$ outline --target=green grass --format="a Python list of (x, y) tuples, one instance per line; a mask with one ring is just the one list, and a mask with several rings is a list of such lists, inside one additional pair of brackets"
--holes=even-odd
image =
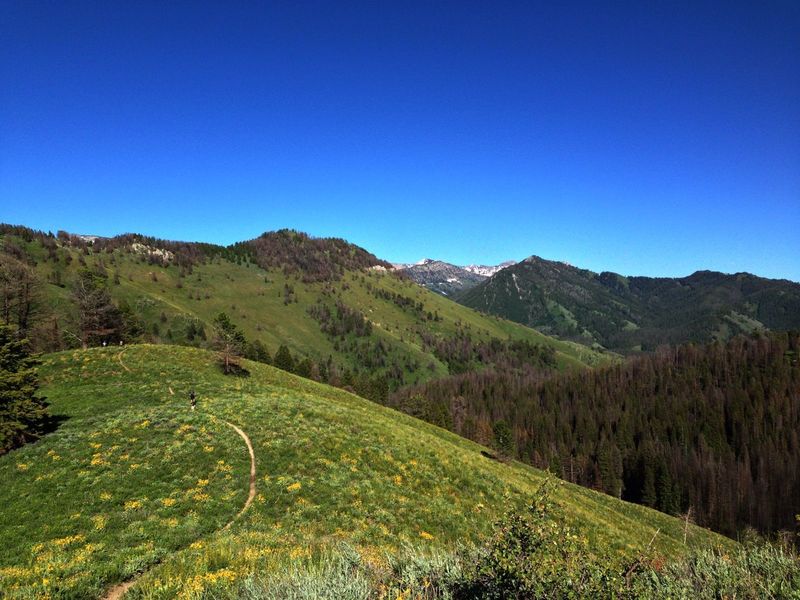
[[(65, 246), (58, 251), (64, 256), (71, 255), (71, 264), (47, 262), (38, 242), (25, 243), (17, 238), (16, 242), (38, 261), (37, 270), (42, 281), (49, 281), (55, 271), (60, 271), (63, 288), (48, 282), (42, 285), (41, 294), (48, 312), (61, 317), (61, 328), (75, 333), (75, 310), (69, 299), (69, 287), (76, 276), (81, 256), (90, 268), (103, 261), (109, 275), (110, 291), (116, 301), (125, 300), (143, 320), (147, 336), (153, 336), (154, 326), (159, 330), (153, 341), (186, 344), (186, 326), (191, 321), (200, 321), (210, 337), (214, 317), (224, 310), (251, 341), (260, 339), (273, 354), (282, 343), (298, 355), (324, 361), (331, 355), (340, 366), (358, 368), (355, 358), (337, 350), (306, 310), (320, 299), (330, 303), (340, 300), (362, 312), (373, 324), (373, 337), (388, 343), (390, 356), (415, 362), (425, 368), (406, 373), (404, 384), (414, 383), (448, 374), (447, 367), (430, 352), (422, 348), (419, 328), (443, 337), (455, 335), (459, 328), (464, 328), (477, 339), (515, 339), (553, 346), (559, 366), (566, 368), (593, 365), (611, 360), (612, 356), (575, 343), (560, 341), (513, 322), (480, 313), (413, 283), (379, 271), (347, 272), (343, 279), (328, 286), (321, 283), (306, 284), (277, 270), (266, 271), (253, 264), (240, 264), (219, 258), (195, 266), (191, 274), (181, 278), (180, 268), (146, 264), (139, 255), (117, 250), (112, 254), (90, 252), (87, 256)], [(389, 291), (423, 303), (425, 312), (438, 313), (441, 319), (437, 322), (424, 320), (386, 300), (375, 298), (370, 288)], [(283, 291), (286, 283), (294, 288), (294, 301), (284, 305)], [(115, 271), (119, 276), (119, 285), (111, 284)], [(325, 288), (335, 296), (325, 296)]]
[[(519, 463), (503, 464), (481, 456), (482, 447), (433, 426), (341, 391), (249, 361), (250, 377), (223, 377), (215, 365), (213, 353), (184, 347), (143, 345), (59, 353), (47, 357), (40, 373), (54, 413), (69, 417), (55, 434), (0, 458), (0, 540), (0, 587), (12, 598), (40, 598), (47, 589), (53, 597), (97, 597), (99, 591), (150, 565), (159, 564), (138, 580), (128, 595), (151, 598), (191, 597), (201, 589), (231, 589), (255, 573), (267, 573), (313, 557), (345, 542), (368, 554), (393, 553), (408, 545), (435, 551), (481, 541), (501, 514), (526, 502), (543, 478), (543, 473)], [(672, 556), (691, 548), (731, 544), (729, 540), (692, 526), (686, 547), (680, 520), (566, 483), (556, 492), (569, 520), (599, 547), (625, 556), (639, 551), (655, 536), (655, 547)], [(221, 419), (240, 425), (253, 441), (257, 465), (257, 496), (249, 511), (227, 531), (217, 530), (240, 510), (247, 495), (249, 461), (245, 444)], [(189, 413), (187, 393), (192, 386), (199, 392), (198, 412)]]

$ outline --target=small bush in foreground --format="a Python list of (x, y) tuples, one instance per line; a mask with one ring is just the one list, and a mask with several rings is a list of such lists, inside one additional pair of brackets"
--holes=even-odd
[(621, 594), (625, 587), (625, 571), (622, 566), (596, 556), (592, 553), (587, 539), (565, 523), (556, 504), (552, 499), (556, 481), (548, 477), (537, 491), (527, 508), (521, 512), (511, 512), (497, 523), (494, 535), (485, 550), (480, 553), (470, 574), (460, 587), (459, 598), (507, 599), (512, 598), (593, 597)]

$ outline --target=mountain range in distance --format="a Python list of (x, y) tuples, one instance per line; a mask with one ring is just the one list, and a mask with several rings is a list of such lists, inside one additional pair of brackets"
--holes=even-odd
[(426, 258), (414, 264), (392, 263), (395, 270), (400, 271), (419, 284), (443, 295), (452, 297), (471, 288), (489, 278), (504, 268), (515, 264), (515, 261), (507, 261), (497, 265), (481, 265), (473, 264), (466, 266), (459, 266), (439, 260)]
[[(341, 239), (317, 238), (285, 229), (227, 247), (197, 242), (172, 242), (135, 235), (111, 237), (59, 234), (58, 239), (20, 226), (0, 227), (2, 249), (38, 267), (42, 279), (68, 291), (76, 271), (66, 260), (69, 253), (80, 263), (82, 246), (93, 246), (95, 258), (122, 274), (121, 298), (135, 305), (144, 284), (163, 297), (168, 289), (161, 283), (174, 277), (166, 270), (171, 263), (179, 267), (177, 286), (193, 268), (214, 270), (213, 257), (225, 258), (220, 274), (202, 273), (206, 286), (220, 276), (230, 284), (247, 272), (239, 269), (252, 263), (266, 269), (262, 276), (285, 287), (273, 292), (288, 312), (295, 305), (298, 327), (286, 331), (285, 318), (272, 324), (273, 312), (254, 300), (252, 318), (241, 321), (247, 333), (271, 345), (288, 343), (291, 349), (306, 355), (311, 351), (340, 355), (331, 340), (309, 335), (319, 326), (308, 311), (319, 300), (329, 299), (331, 284), (347, 273), (350, 280), (366, 270), (391, 271), (409, 284), (415, 283), (434, 294), (413, 299), (416, 307), (421, 302), (426, 318), (409, 321), (404, 327), (434, 328), (436, 314), (452, 316), (454, 324), (480, 317), (463, 310), (470, 309), (509, 320), (544, 334), (550, 346), (558, 339), (581, 346), (558, 346), (558, 351), (574, 354), (576, 348), (606, 349), (623, 354), (652, 350), (663, 344), (701, 343), (726, 340), (743, 333), (800, 329), (800, 284), (788, 280), (768, 279), (747, 273), (727, 274), (704, 270), (681, 278), (630, 276), (609, 272), (596, 272), (533, 256), (517, 263), (459, 266), (428, 258), (415, 264), (391, 264)], [(343, 301), (382, 327), (397, 326), (414, 311), (404, 304), (398, 313), (373, 307), (364, 297), (387, 294), (399, 302), (417, 295), (395, 278), (398, 282), (381, 291), (366, 288)], [(124, 257), (136, 256), (149, 264), (144, 280), (125, 285)], [(422, 361), (413, 338), (421, 334), (403, 330), (403, 336), (387, 333), (384, 345), (411, 344), (406, 350)], [(252, 290), (245, 283), (230, 290), (228, 307), (239, 306)], [(213, 316), (192, 303), (180, 311), (209, 325)], [(57, 313), (62, 310), (64, 292), (45, 294)], [(321, 289), (294, 289), (292, 279), (301, 284), (328, 283)], [(116, 266), (107, 254), (115, 249), (134, 253), (121, 255)], [(480, 331), (495, 329), (491, 321), (480, 318)], [(165, 328), (178, 340), (184, 325)], [(179, 297), (161, 309), (169, 318)], [(149, 329), (161, 327), (146, 310)], [(219, 311), (226, 305), (212, 302)], [(41, 256), (50, 257), (51, 267)], [(432, 359), (426, 351), (425, 364)]]
[(653, 349), (659, 345), (724, 340), (738, 334), (772, 330), (786, 330), (800, 327), (800, 284), (787, 280), (768, 279), (748, 273), (727, 274), (713, 271), (698, 271), (686, 277), (662, 277), (626, 276), (606, 271), (599, 273), (575, 267), (566, 262), (547, 260), (535, 255), (517, 263), (510, 261), (494, 266), (459, 266), (428, 258), (413, 265), (393, 265), (418, 284), (477, 310), (509, 319), (556, 337), (627, 353)]
[(623, 353), (651, 350), (662, 344), (701, 343), (717, 340), (724, 341), (736, 335), (771, 330), (791, 330), (800, 327), (800, 284), (784, 279), (768, 279), (748, 273), (727, 274), (713, 271), (698, 271), (684, 278), (627, 276), (611, 272), (598, 273), (567, 264), (532, 256), (501, 271), (457, 295), (456, 300), (469, 307), (527, 325), (550, 335), (591, 345), (595, 344)]

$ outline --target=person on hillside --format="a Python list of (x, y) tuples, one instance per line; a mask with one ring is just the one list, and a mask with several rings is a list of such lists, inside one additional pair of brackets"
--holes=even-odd
[(192, 389), (191, 391), (190, 389), (189, 397), (190, 401), (191, 411), (195, 411), (197, 401), (196, 400), (196, 395), (194, 389)]

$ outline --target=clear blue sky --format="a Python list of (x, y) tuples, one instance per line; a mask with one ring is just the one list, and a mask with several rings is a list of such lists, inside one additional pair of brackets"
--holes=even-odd
[(414, 261), (426, 255), (460, 263), (492, 263), (536, 254), (592, 269), (651, 275), (684, 275), (703, 268), (800, 280), (800, 1), (760, 2), (400, 2), (0, 1), (0, 220), (38, 228), (111, 235), (131, 230), (167, 238), (229, 243), (282, 227), (348, 239), (391, 261)]

